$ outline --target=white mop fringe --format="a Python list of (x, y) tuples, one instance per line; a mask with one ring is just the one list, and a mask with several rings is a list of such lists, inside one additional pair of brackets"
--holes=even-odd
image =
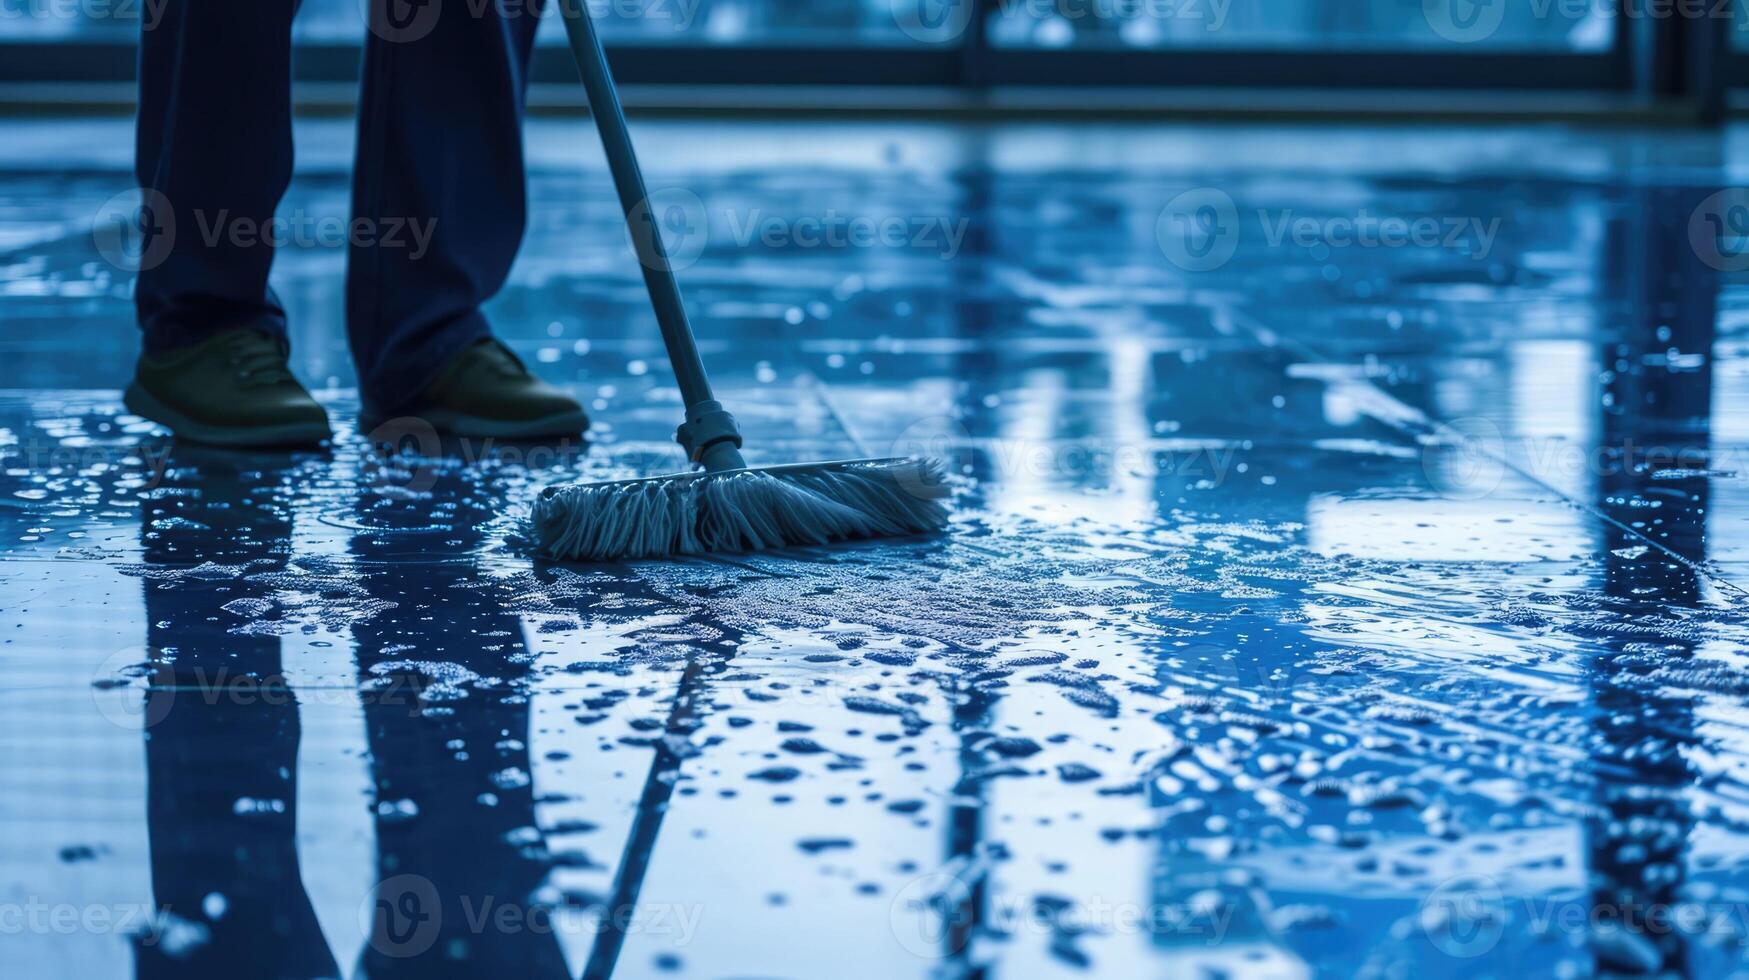
[(747, 551), (923, 533), (941, 529), (947, 522), (942, 465), (936, 460), (892, 459), (744, 469), (714, 474), (694, 474), (549, 489), (536, 501), (530, 518), (535, 539), (546, 554), (560, 559), (593, 561), (656, 558), (672, 555)]

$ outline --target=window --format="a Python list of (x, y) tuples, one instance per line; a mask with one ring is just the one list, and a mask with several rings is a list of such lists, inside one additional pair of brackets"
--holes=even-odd
[[(1627, 89), (1630, 72), (1622, 36), (1638, 0), (564, 0), (583, 4), (597, 19), (627, 83), (675, 83), (992, 85), (1242, 85), (1409, 88)], [(0, 81), (126, 81), (133, 72), (126, 48), (167, 0), (0, 0)], [(363, 4), (383, 0), (305, 0), (293, 32), (308, 54), (297, 65), (302, 78), (339, 81), (356, 72), (356, 51), (365, 33)], [(549, 1), (536, 80), (568, 81), (560, 20)], [(534, 0), (429, 0), (461, 8), (488, 3), (521, 5)], [(1749, 55), (1749, 31), (1736, 30), (1737, 43)]]
[(1519, 0), (1103, 0), (1005, 0), (991, 27), (991, 41), (998, 46), (1057, 48), (1217, 48), (1329, 50), (1392, 50), (1465, 46), (1486, 50), (1532, 50), (1562, 52), (1608, 51), (1614, 41), (1614, 9), (1609, 0), (1570, 0), (1542, 3)]

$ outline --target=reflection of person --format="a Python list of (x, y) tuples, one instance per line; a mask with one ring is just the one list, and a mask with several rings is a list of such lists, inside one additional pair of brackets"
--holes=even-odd
[[(262, 607), (267, 590), (245, 575), (271, 570), (285, 561), (291, 525), (286, 504), (276, 493), (283, 471), (273, 460), (254, 457), (195, 458), (181, 448), (165, 460), (168, 485), (145, 501), (142, 541), (150, 573), (144, 580), (148, 651), (154, 668), (146, 697), (147, 813), (154, 906), (175, 919), (160, 924), (158, 940), (136, 945), (136, 975), (141, 978), (210, 978), (257, 977), (297, 980), (340, 976), (302, 884), (296, 844), (297, 763), (300, 735), (298, 707), (282, 675), (278, 637), (229, 632)], [(160, 577), (210, 562), (218, 568), (213, 575)]]
[[(370, 567), (362, 583), (385, 610), (353, 628), (375, 788), (378, 857), (375, 920), (362, 959), (363, 974), (371, 978), (515, 977), (536, 979), (568, 977), (548, 911), (536, 906), (534, 896), (553, 864), (536, 826), (529, 748), (530, 707), (520, 684), (528, 675), (521, 621), (499, 606), (470, 561), (452, 562), (388, 562)], [(355, 535), (350, 548), (360, 561), (378, 561), (382, 542), (434, 554), (464, 554), (481, 539), (477, 527), (498, 512), (503, 501), (474, 487), (457, 486), (459, 476), (439, 466), (432, 489), (439, 499), (459, 501), (457, 510), (434, 523), (427, 500), (374, 499), (360, 505), (359, 520), (376, 529)]]
[[(503, 286), (525, 225), (524, 163), (520, 131), (528, 63), (542, 4), (441, 4), (427, 0), (369, 0), (371, 25), (365, 55), (351, 221), (339, 233), (350, 246), (346, 304), (348, 332), (367, 418), (419, 415), (436, 427), (464, 435), (527, 438), (577, 435), (588, 423), (576, 400), (537, 379), (492, 335), (479, 307)], [(292, 175), (291, 26), (298, 0), (182, 0), (142, 31), (136, 171), (144, 195), (139, 216), (141, 267), (135, 296), (144, 350), (126, 397), (128, 408), (192, 439), (223, 444), (310, 444), (330, 435), (326, 414), (289, 372), (286, 314), (267, 284), (275, 243), (286, 231), (273, 217)]]

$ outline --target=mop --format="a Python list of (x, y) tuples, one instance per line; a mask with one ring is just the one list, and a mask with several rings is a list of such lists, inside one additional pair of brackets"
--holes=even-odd
[(732, 415), (714, 398), (656, 222), (648, 215), (648, 197), (607, 61), (590, 14), (580, 2), (559, 4), (655, 313), (686, 408), (676, 436), (696, 471), (649, 478), (545, 488), (533, 507), (530, 521), (536, 542), (553, 558), (605, 561), (810, 545), (937, 531), (947, 524), (943, 465), (931, 459), (885, 458), (749, 467), (740, 452), (744, 442)]

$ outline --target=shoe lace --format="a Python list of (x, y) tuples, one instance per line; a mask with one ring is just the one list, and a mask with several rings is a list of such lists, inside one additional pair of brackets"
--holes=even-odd
[(287, 367), (287, 353), (277, 341), (251, 330), (244, 330), (230, 346), (229, 363), (236, 369), (239, 380), (244, 386), (266, 386), (291, 380), (292, 376)]

